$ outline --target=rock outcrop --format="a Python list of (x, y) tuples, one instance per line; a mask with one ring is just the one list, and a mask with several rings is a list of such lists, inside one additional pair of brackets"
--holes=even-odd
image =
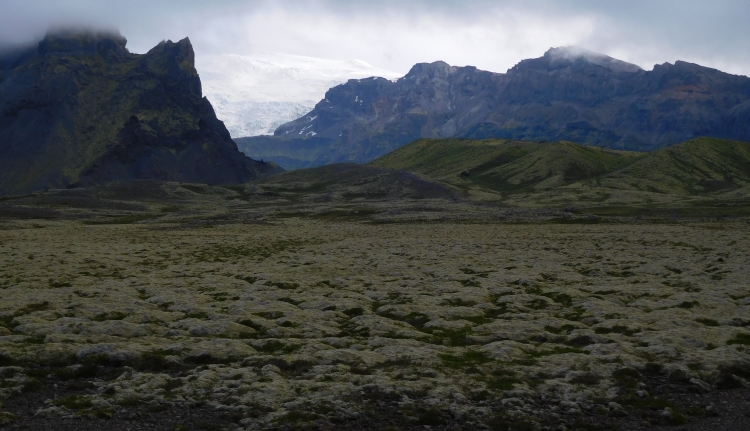
[(194, 66), (194, 53), (188, 38), (175, 43), (166, 40), (142, 56), (126, 50), (126, 39), (118, 34), (78, 31), (48, 34), (37, 46), (0, 55), (0, 195), (134, 178), (192, 182), (239, 183), (281, 171), (277, 165), (255, 161), (239, 152), (222, 122), (217, 119), (209, 101), (201, 95), (201, 82)]
[(279, 127), (274, 135), (237, 139), (240, 149), (250, 156), (273, 160), (290, 169), (343, 161), (367, 162), (419, 138), (503, 138), (539, 141), (567, 140), (581, 144), (631, 150), (651, 150), (668, 146), (700, 136), (750, 141), (750, 78), (680, 61), (655, 66), (652, 71), (603, 55), (575, 48), (552, 48), (542, 58), (523, 60), (504, 74), (482, 71), (470, 66), (454, 67), (442, 62), (416, 64), (406, 76), (394, 82), (380, 78), (352, 80), (331, 89), (309, 114)]

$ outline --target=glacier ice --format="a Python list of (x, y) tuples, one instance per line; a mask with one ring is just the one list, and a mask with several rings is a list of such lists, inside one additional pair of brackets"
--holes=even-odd
[(233, 138), (270, 134), (280, 125), (303, 116), (311, 111), (318, 102), (324, 98), (327, 90), (350, 79), (360, 79), (375, 76), (396, 80), (402, 74), (374, 67), (362, 60), (332, 60), (286, 54), (263, 54), (259, 53), (245, 56), (232, 54), (216, 55), (195, 58), (201, 79), (204, 94), (212, 104), (218, 118), (224, 122)]

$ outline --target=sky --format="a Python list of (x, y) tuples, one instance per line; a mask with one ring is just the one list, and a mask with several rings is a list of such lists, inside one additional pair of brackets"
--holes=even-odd
[(683, 60), (750, 77), (750, 0), (427, 0), (212, 0), (0, 0), (0, 46), (28, 43), (40, 39), (49, 28), (76, 26), (117, 29), (128, 39), (128, 49), (142, 54), (162, 40), (189, 37), (195, 49), (197, 61), (218, 54), (284, 53), (331, 59), (359, 59), (381, 68), (405, 74), (414, 63), (442, 60), (457, 66), (472, 65), (484, 70), (504, 72), (522, 59), (540, 57), (550, 47), (574, 45), (630, 62), (649, 70), (656, 64)]

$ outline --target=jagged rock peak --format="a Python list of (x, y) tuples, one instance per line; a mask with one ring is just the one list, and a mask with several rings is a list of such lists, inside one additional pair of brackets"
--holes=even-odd
[(579, 60), (611, 69), (618, 72), (637, 72), (643, 70), (639, 66), (619, 60), (603, 54), (598, 53), (574, 46), (565, 46), (563, 47), (551, 48), (545, 53), (543, 58), (547, 60), (551, 66), (558, 66)]
[(103, 54), (110, 52), (114, 52), (121, 55), (130, 54), (126, 47), (127, 43), (127, 39), (116, 30), (69, 29), (57, 29), (48, 31), (43, 40), (39, 42), (38, 51), (39, 55), (50, 54)]
[(451, 66), (443, 61), (438, 61), (431, 63), (418, 63), (413, 66), (404, 78), (409, 78), (417, 76), (428, 76), (429, 78), (438, 77), (446, 77), (456, 71), (459, 67)]

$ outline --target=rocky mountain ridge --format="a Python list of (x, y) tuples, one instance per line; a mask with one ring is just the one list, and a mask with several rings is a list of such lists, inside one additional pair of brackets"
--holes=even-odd
[(126, 39), (118, 34), (83, 31), (65, 31), (47, 35), (37, 46), (3, 56), (0, 60), (0, 194), (17, 194), (41, 189), (88, 185), (123, 179), (150, 179), (191, 182), (238, 183), (281, 171), (277, 165), (252, 160), (239, 152), (222, 122), (218, 120), (208, 100), (202, 96), (201, 83), (194, 66), (194, 53), (188, 38), (178, 42), (164, 41), (143, 55), (133, 54), (126, 49)]
[(576, 48), (552, 48), (541, 58), (523, 60), (504, 74), (483, 71), (471, 66), (457, 67), (440, 62), (416, 64), (406, 76), (394, 82), (379, 78), (352, 80), (331, 89), (310, 113), (278, 128), (272, 136), (236, 139), (241, 150), (249, 155), (277, 161), (289, 169), (344, 161), (367, 162), (418, 138), (500, 138), (539, 141), (567, 140), (581, 144), (602, 146), (615, 149), (647, 151), (668, 146), (699, 136), (707, 136), (750, 141), (750, 79), (682, 61), (657, 65), (650, 71), (610, 57)]

